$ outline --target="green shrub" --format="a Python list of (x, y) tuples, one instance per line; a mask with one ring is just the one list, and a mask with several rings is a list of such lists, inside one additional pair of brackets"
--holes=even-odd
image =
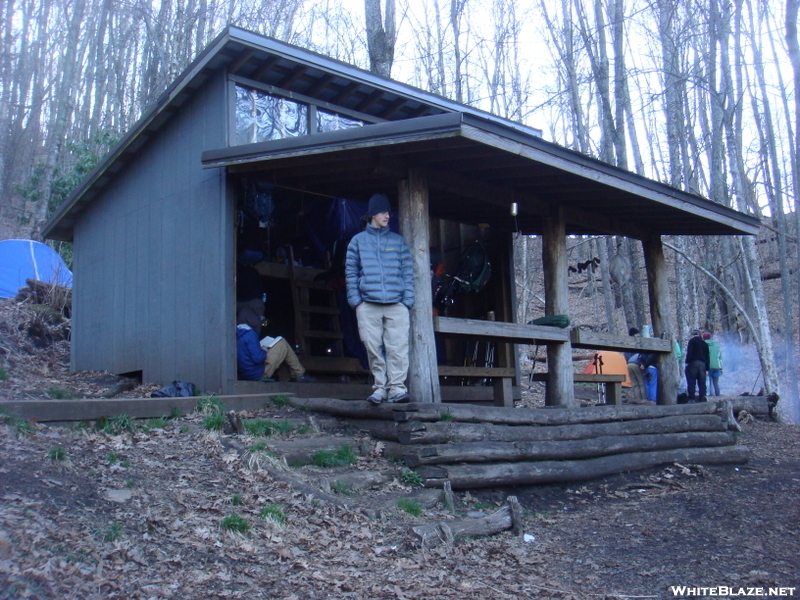
[(101, 426), (101, 420), (98, 418), (98, 427), (105, 433), (113, 435), (118, 435), (126, 431), (128, 431), (132, 433), (136, 431), (137, 426), (134, 418), (125, 414), (122, 414), (106, 419)]
[(262, 442), (258, 442), (248, 446), (248, 451), (252, 452), (251, 453), (264, 451), (267, 448), (266, 443)]
[(286, 516), (283, 510), (279, 505), (275, 504), (266, 504), (262, 509), (260, 513), (262, 517), (273, 521), (280, 524), (284, 524), (286, 521)]
[(62, 388), (52, 387), (47, 390), (47, 395), (54, 399), (72, 399), (76, 396), (70, 391)]
[(289, 397), (284, 395), (277, 395), (271, 397), (271, 401), (275, 407), (285, 407), (289, 405)]
[(285, 419), (274, 424), (274, 428), (280, 433), (286, 435), (292, 433), (295, 429), (294, 425), (289, 422), (289, 421)]
[(342, 495), (348, 495), (346, 496), (352, 495), (352, 491), (348, 485), (344, 483), (336, 480), (332, 486), (332, 490), (337, 494)]
[(231, 498), (231, 504), (234, 506), (242, 506), (243, 502), (241, 496), (238, 494), (234, 494)]
[(152, 418), (147, 420), (143, 428), (147, 431), (154, 429), (164, 429), (167, 425), (167, 417), (159, 417), (157, 418)]
[(204, 429), (212, 431), (222, 431), (224, 424), (224, 414), (209, 414), (204, 419)]
[(313, 464), (319, 467), (329, 468), (345, 466), (357, 463), (357, 457), (349, 446), (345, 445), (334, 451), (328, 450), (316, 451), (311, 458)]
[(212, 395), (200, 398), (197, 403), (196, 408), (196, 412), (205, 415), (223, 415), (225, 411), (224, 403), (218, 398)]
[(124, 482), (124, 486), (128, 489), (133, 489), (137, 486), (135, 479), (131, 478), (127, 478)]
[(267, 437), (272, 435), (275, 430), (275, 426), (271, 421), (265, 420), (244, 421), (245, 428), (248, 434), (255, 437), (260, 436)]
[(397, 507), (401, 510), (412, 516), (420, 516), (422, 513), (422, 507), (419, 502), (403, 498), (399, 498), (397, 502)]
[(7, 369), (3, 368), (0, 368), (0, 381), (7, 381), (9, 376)]
[(32, 433), (34, 430), (33, 424), (29, 420), (14, 416), (7, 415), (5, 409), (0, 409), (0, 423), (1, 423), (13, 428), (17, 433), (25, 435)]
[(110, 464), (114, 464), (119, 461), (119, 454), (115, 452), (109, 452), (107, 455), (107, 460)]
[(122, 524), (115, 520), (111, 524), (108, 528), (103, 529), (99, 529), (97, 532), (99, 538), (104, 542), (112, 542), (117, 540), (121, 535), (122, 528)]
[(421, 475), (414, 471), (409, 469), (406, 469), (401, 473), (400, 480), (407, 485), (416, 486), (422, 486), (423, 482), (423, 479)]
[(452, 413), (448, 412), (443, 412), (441, 413), (440, 414), (440, 421), (443, 422), (451, 422), (454, 420), (454, 416)]
[(62, 462), (66, 460), (67, 456), (66, 450), (60, 446), (50, 448), (48, 454), (50, 459), (54, 461)]
[(250, 530), (250, 526), (245, 519), (236, 513), (233, 513), (222, 519), (222, 526), (225, 530), (236, 533), (245, 533)]

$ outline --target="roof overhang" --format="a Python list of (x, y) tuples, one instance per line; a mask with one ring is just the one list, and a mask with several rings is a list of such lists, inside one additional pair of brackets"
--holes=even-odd
[[(464, 113), (451, 113), (364, 126), (359, 128), (207, 151), (201, 156), (205, 168), (226, 167), (231, 174), (254, 175), (275, 184), (333, 197), (364, 199), (379, 189), (393, 195), (399, 180), (407, 177), (410, 167), (424, 170), (428, 178), (431, 216), (466, 223), (485, 223), (495, 228), (531, 234), (540, 234), (543, 219), (561, 209), (566, 218), (568, 234), (623, 235), (641, 240), (653, 235), (716, 235), (757, 234), (760, 223), (758, 219), (697, 196), (637, 175), (503, 125)], [(518, 216), (510, 215), (511, 202), (517, 202)]]

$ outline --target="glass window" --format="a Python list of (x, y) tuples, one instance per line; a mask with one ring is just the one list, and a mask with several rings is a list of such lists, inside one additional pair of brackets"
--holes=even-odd
[(363, 126), (363, 122), (358, 120), (349, 118), (330, 112), (319, 109), (317, 111), (317, 126), (316, 131), (323, 132), (340, 130)]
[(236, 86), (236, 132), (235, 141), (236, 145), (308, 135), (308, 106), (287, 99), (271, 96), (261, 91), (240, 86)]

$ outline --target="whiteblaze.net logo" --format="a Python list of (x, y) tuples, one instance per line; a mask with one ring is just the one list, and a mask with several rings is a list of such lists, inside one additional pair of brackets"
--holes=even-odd
[(763, 597), (767, 596), (776, 597), (795, 597), (796, 587), (743, 587), (727, 586), (705, 587), (677, 586), (670, 586), (670, 590), (673, 596), (678, 597), (728, 597), (751, 596)]

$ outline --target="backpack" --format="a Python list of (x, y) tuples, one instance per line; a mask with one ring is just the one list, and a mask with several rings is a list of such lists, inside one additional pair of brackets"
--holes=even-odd
[(462, 256), (458, 272), (454, 278), (455, 282), (455, 293), (479, 292), (486, 284), (491, 276), (492, 271), (488, 253), (482, 241), (479, 240), (467, 247)]

